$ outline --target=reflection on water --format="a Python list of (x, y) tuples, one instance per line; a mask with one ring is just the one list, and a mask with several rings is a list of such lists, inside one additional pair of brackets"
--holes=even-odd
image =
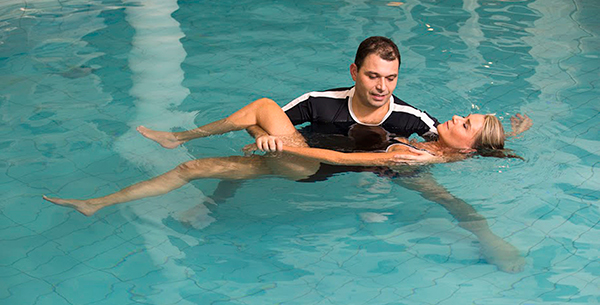
[[(0, 300), (11, 304), (114, 303), (207, 304), (207, 300), (234, 303), (383, 303), (392, 302), (421, 303), (556, 303), (597, 301), (599, 192), (600, 187), (595, 176), (599, 149), (597, 118), (598, 32), (594, 19), (599, 10), (593, 1), (503, 1), (451, 0), (396, 3), (355, 1), (258, 3), (254, 1), (180, 2), (54, 1), (3, 2), (0, 8), (0, 117), (1, 170), (0, 264), (4, 277)], [(487, 217), (493, 231), (519, 248), (529, 261), (525, 271), (517, 275), (504, 274), (480, 260), (477, 241), (442, 208), (401, 187), (369, 173), (348, 173), (320, 183), (303, 184), (268, 178), (243, 184), (231, 198), (209, 205), (202, 194), (216, 188), (217, 181), (198, 181), (170, 195), (106, 209), (90, 220), (41, 202), (41, 193), (80, 197), (99, 196), (152, 176), (190, 158), (236, 154), (251, 139), (243, 132), (200, 140), (174, 150), (165, 150), (131, 132), (140, 123), (160, 129), (185, 128), (219, 119), (252, 100), (267, 95), (282, 104), (307, 91), (351, 85), (348, 69), (358, 43), (369, 35), (386, 35), (397, 41), (404, 56), (396, 95), (443, 120), (455, 113), (495, 112), (506, 119), (516, 112), (527, 112), (534, 120), (534, 129), (508, 144), (527, 161), (479, 159), (433, 167), (432, 172), (443, 185)], [(180, 213), (193, 208), (201, 221), (193, 224), (179, 222)]]

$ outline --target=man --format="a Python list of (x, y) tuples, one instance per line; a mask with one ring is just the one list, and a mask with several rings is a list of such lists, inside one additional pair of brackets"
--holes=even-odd
[[(401, 58), (397, 47), (389, 38), (374, 36), (366, 39), (359, 45), (354, 62), (350, 66), (350, 73), (355, 83), (354, 87), (334, 89), (320, 92), (312, 92), (304, 94), (283, 107), (284, 110), (294, 125), (310, 122), (310, 126), (304, 130), (305, 136), (310, 140), (314, 134), (322, 134), (350, 136), (356, 141), (367, 139), (374, 134), (380, 135), (376, 139), (383, 137), (382, 132), (390, 136), (408, 137), (414, 133), (429, 139), (438, 135), (436, 127), (439, 123), (436, 119), (392, 95), (397, 83)], [(253, 136), (257, 137), (265, 133), (254, 126), (248, 130)], [(354, 145), (353, 149), (367, 150), (373, 147), (358, 146)], [(323, 145), (331, 149), (334, 143)], [(311, 145), (322, 146), (322, 143), (311, 143)], [(358, 139), (359, 134), (363, 135)], [(376, 126), (381, 128), (371, 128)]]

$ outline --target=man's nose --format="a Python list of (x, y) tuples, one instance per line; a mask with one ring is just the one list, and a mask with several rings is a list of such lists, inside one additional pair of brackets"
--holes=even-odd
[(385, 80), (384, 78), (380, 78), (378, 82), (377, 83), (376, 88), (381, 91), (385, 91), (386, 87)]

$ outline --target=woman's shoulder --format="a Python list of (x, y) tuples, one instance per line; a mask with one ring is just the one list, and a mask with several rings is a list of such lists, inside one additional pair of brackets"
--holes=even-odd
[(386, 152), (397, 151), (407, 151), (411, 148), (419, 150), (428, 151), (428, 150), (418, 146), (422, 146), (417, 142), (413, 140), (409, 141), (408, 139), (399, 137), (395, 137), (390, 140)]

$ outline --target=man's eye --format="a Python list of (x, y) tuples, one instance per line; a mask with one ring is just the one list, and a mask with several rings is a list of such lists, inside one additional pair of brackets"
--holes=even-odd
[(386, 79), (388, 79), (388, 81), (394, 81), (395, 79), (395, 77), (390, 77)]

